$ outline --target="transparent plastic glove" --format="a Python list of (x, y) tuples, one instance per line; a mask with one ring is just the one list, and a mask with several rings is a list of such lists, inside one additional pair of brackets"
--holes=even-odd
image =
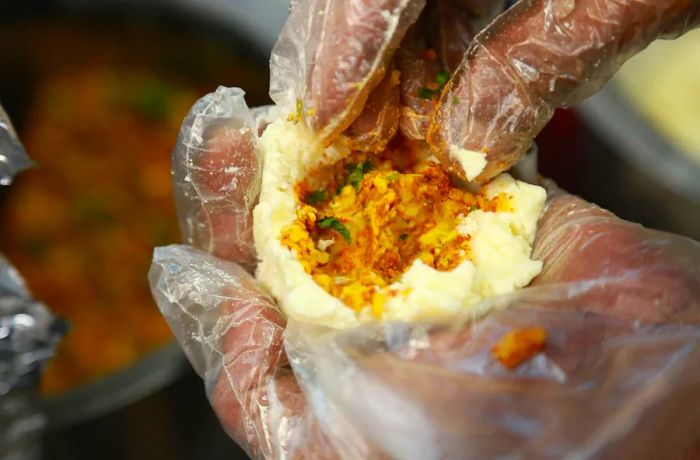
[(397, 66), (401, 73), (401, 109), (400, 128), (403, 135), (416, 141), (424, 141), (432, 115), (435, 109), (443, 80), (456, 69), (476, 34), (504, 9), (506, 3), (502, 0), (437, 0), (429, 3), (422, 17), (408, 32), (395, 56)]
[(610, 1), (588, 0), (523, 0), (501, 15), (477, 36), (440, 98), (439, 107), (431, 123), (428, 139), (443, 163), (459, 175), (462, 167), (449, 152), (451, 146), (487, 153), (488, 165), (475, 181), (484, 182), (512, 166), (529, 147), (534, 138), (550, 119), (555, 108), (575, 104), (598, 90), (626, 60), (657, 38), (674, 38), (700, 24), (700, 3), (696, 0), (632, 0)]
[[(480, 320), (461, 319), (450, 326), (419, 324), (370, 325), (344, 332), (324, 330), (293, 322), (287, 325), (272, 301), (261, 292), (250, 275), (236, 265), (185, 247), (160, 248), (156, 253), (150, 278), (159, 304), (206, 386), (208, 395), (226, 431), (255, 458), (494, 458), (499, 456), (557, 458), (674, 458), (700, 438), (700, 413), (687, 406), (700, 398), (700, 293), (698, 264), (700, 249), (693, 241), (628, 224), (570, 196), (551, 204), (535, 254), (548, 254), (545, 271), (536, 286), (491, 302), (507, 308)], [(548, 335), (546, 351), (511, 372), (491, 357), (491, 348), (508, 331), (528, 327), (544, 328)], [(606, 256), (610, 243), (619, 249)]]
[[(348, 133), (363, 150), (377, 150), (389, 140), (396, 130), (394, 113), (399, 110), (399, 102), (420, 116), (424, 116), (432, 104), (419, 99), (417, 89), (425, 85), (432, 85), (439, 70), (454, 70), (475, 34), (503, 9), (504, 0), (435, 0), (428, 2), (420, 0), (301, 0), (293, 3), (290, 15), (273, 50), (271, 60), (271, 97), (280, 106), (298, 110), (310, 126), (317, 130), (321, 139), (328, 141), (350, 126)], [(396, 90), (387, 91), (387, 85), (396, 86), (401, 74), (401, 100), (397, 99)], [(424, 139), (428, 122), (410, 137)], [(401, 58), (391, 59), (399, 46), (406, 49)], [(434, 58), (426, 59), (422, 52), (430, 47), (434, 52)], [(406, 32), (421, 15), (421, 19), (414, 26), (409, 38), (404, 39)], [(394, 77), (390, 76), (394, 68), (400, 72)]]
[[(299, 101), (301, 113), (326, 141), (346, 129), (359, 115), (377, 120), (376, 107), (397, 108), (383, 103), (384, 91), (372, 91), (385, 76), (395, 49), (394, 66), (400, 73), (400, 130), (407, 138), (419, 141), (427, 139), (442, 163), (462, 178), (467, 178), (454, 148), (486, 153), (487, 167), (472, 181), (482, 183), (511, 167), (530, 147), (532, 140), (550, 119), (555, 108), (573, 105), (598, 90), (626, 60), (657, 38), (674, 38), (700, 23), (700, 2), (696, 0), (625, 0), (616, 2), (593, 0), (522, 0), (488, 24), (503, 9), (504, 1), (464, 0), (389, 0), (299, 0), (295, 6), (272, 54), (271, 95), (276, 102), (290, 109)], [(363, 141), (362, 129), (370, 129), (372, 140), (388, 130), (374, 129), (367, 119), (349, 133)], [(442, 70), (453, 74), (453, 80), (443, 87)], [(360, 115), (368, 97), (371, 115)]]
[[(700, 400), (700, 244), (691, 240), (631, 224), (575, 197), (553, 193), (536, 240), (533, 256), (544, 260), (544, 270), (531, 286), (512, 295), (488, 300), (498, 309), (485, 318), (458, 317), (450, 324), (373, 324), (346, 331), (335, 331), (286, 321), (275, 304), (240, 266), (187, 246), (157, 248), (149, 277), (154, 297), (192, 363), (205, 382), (208, 396), (226, 431), (255, 458), (579, 458), (693, 458), (700, 435), (700, 413), (691, 402)], [(527, 327), (545, 328), (547, 335), (546, 350), (513, 370), (507, 369), (490, 354), (493, 346), (506, 332)], [(232, 244), (250, 244), (236, 226), (221, 230)], [(249, 151), (249, 142), (222, 149), (231, 155), (223, 164), (234, 167), (237, 147)], [(233, 111), (227, 119), (249, 118)], [(244, 105), (235, 101), (229, 106), (244, 110)], [(197, 103), (190, 118), (205, 106)]]
[(391, 67), (379, 84), (370, 95), (362, 111), (346, 131), (346, 135), (353, 139), (353, 148), (363, 151), (378, 152), (385, 150), (389, 142), (395, 135), (398, 129), (400, 116), (400, 72)]
[(260, 159), (255, 146), (257, 131), (256, 118), (265, 118), (266, 111), (249, 112), (244, 100), (244, 92), (240, 89), (219, 88), (215, 93), (211, 93), (197, 102), (183, 122), (173, 155), (173, 181), (176, 206), (184, 242), (226, 259), (235, 260), (251, 271), (254, 266), (255, 256), (252, 244), (252, 211), (259, 193), (261, 172)]
[(271, 82), (270, 95), (278, 105), (288, 108), (298, 106), (309, 125), (318, 131), (321, 138), (327, 140), (342, 132), (359, 114), (370, 92), (381, 80), (386, 72), (388, 62), (407, 29), (415, 20), (425, 4), (425, 0), (303, 0), (293, 2), (290, 15), (273, 50), (271, 60)]

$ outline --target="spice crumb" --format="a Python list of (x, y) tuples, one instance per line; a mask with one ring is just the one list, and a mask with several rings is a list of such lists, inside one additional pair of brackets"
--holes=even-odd
[(492, 349), (492, 356), (507, 368), (512, 370), (533, 357), (544, 349), (547, 334), (544, 328), (537, 327), (512, 330), (504, 335)]

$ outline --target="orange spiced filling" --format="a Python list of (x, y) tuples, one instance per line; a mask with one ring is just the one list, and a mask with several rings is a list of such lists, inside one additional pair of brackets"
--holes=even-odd
[(437, 162), (420, 158), (408, 147), (399, 144), (378, 155), (356, 152), (335, 164), (312, 171), (295, 189), (299, 204), (296, 220), (282, 231), (280, 238), (283, 245), (294, 251), (305, 269), (321, 287), (357, 312), (369, 304), (375, 316), (381, 316), (382, 306), (387, 297), (400, 294), (388, 288), (418, 259), (435, 270), (450, 271), (470, 256), (470, 238), (458, 231), (460, 218), (477, 209), (490, 212), (511, 210), (509, 197), (502, 195), (489, 199), (480, 194), (473, 194), (455, 185), (449, 175)]

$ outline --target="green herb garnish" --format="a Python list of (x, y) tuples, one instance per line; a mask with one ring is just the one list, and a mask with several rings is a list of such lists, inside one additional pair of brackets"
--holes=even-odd
[(327, 229), (329, 228), (337, 231), (348, 242), (346, 243), (351, 243), (351, 237), (350, 233), (346, 227), (337, 218), (333, 217), (326, 217), (321, 219), (317, 222), (317, 226), (322, 229)]
[(366, 173), (370, 171), (373, 167), (372, 163), (368, 161), (357, 164), (353, 169), (352, 167), (350, 174), (348, 175), (347, 182), (352, 185), (357, 189), (359, 189), (363, 178)]
[(359, 164), (351, 171), (347, 178), (347, 182), (352, 185), (357, 189), (362, 181), (364, 174), (362, 170), (362, 166), (363, 165)]
[(424, 99), (430, 99), (434, 96), (436, 95), (436, 91), (430, 89), (426, 87), (420, 87), (417, 94), (419, 98)]
[(403, 233), (399, 235), (399, 238), (402, 240), (406, 240), (408, 238), (408, 234), (407, 233)]
[(440, 71), (442, 72), (438, 72), (435, 78), (435, 83), (437, 87), (434, 89), (425, 86), (420, 88), (419, 89), (417, 94), (419, 98), (426, 99), (430, 99), (438, 96), (444, 87), (447, 83), (450, 77), (449, 73), (445, 71)]
[(472, 212), (477, 210), (479, 208), (475, 205), (471, 205), (469, 209), (469, 212)]
[(459, 98), (455, 96), (455, 97), (452, 98), (452, 104), (454, 105), (458, 105), (460, 102)]
[(435, 80), (438, 85), (440, 89), (442, 89), (448, 81), (450, 76), (448, 72), (444, 71), (440, 71), (436, 76)]
[(386, 179), (393, 182), (399, 179), (399, 175), (397, 172), (393, 172), (386, 176)]
[(305, 202), (309, 204), (316, 204), (321, 203), (326, 200), (326, 194), (325, 190), (320, 189), (310, 193), (305, 197)]

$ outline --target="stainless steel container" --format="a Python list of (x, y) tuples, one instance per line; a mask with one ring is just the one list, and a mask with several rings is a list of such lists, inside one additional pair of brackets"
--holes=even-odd
[(598, 157), (597, 169), (602, 173), (599, 177), (592, 173), (587, 179), (593, 183), (606, 176), (605, 171), (617, 167), (616, 174), (606, 177), (613, 184), (601, 184), (612, 202), (630, 211), (624, 217), (641, 222), (647, 225), (683, 234), (700, 240), (700, 164), (694, 161), (690, 155), (682, 151), (660, 133), (635, 107), (612, 81), (598, 93), (578, 106), (577, 111), (591, 128), (611, 149), (617, 157), (613, 158)]

